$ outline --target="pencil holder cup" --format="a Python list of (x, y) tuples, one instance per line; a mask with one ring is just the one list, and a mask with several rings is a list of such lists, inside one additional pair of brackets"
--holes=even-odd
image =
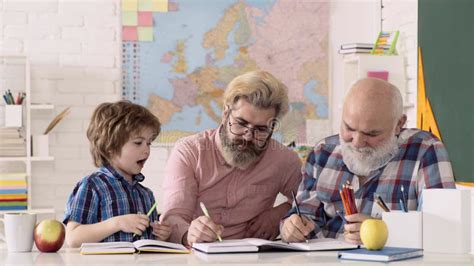
[(391, 211), (389, 212), (383, 212), (382, 217), (383, 221), (387, 224), (389, 234), (386, 246), (391, 247), (418, 248), (423, 248), (423, 216), (422, 212), (416, 211), (405, 212), (401, 211)]
[(465, 254), (470, 251), (471, 231), (471, 193), (469, 190), (447, 189), (424, 189), (422, 193), (423, 227), (423, 242), (424, 250), (428, 252), (432, 252), (458, 254)]
[(33, 135), (32, 138), (32, 155), (36, 157), (45, 157), (49, 156), (49, 135)]
[(6, 105), (5, 108), (5, 127), (22, 127), (22, 105)]

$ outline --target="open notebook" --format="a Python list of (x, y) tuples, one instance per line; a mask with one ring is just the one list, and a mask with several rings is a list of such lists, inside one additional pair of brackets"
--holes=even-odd
[(114, 242), (92, 243), (84, 243), (81, 245), (80, 252), (83, 255), (113, 254), (128, 254), (146, 252), (169, 253), (189, 253), (190, 251), (181, 244), (171, 243), (157, 240), (143, 239), (132, 242)]
[(233, 240), (224, 240), (223, 242), (201, 243), (193, 243), (193, 249), (206, 253), (227, 253), (250, 252), (258, 252), (262, 250), (273, 249), (280, 249), (298, 251), (312, 251), (335, 250), (355, 249), (359, 247), (356, 245), (350, 244), (340, 240), (330, 238), (318, 239), (313, 239), (309, 241), (309, 243), (304, 242), (298, 243), (287, 243), (280, 241), (270, 241), (262, 239), (252, 238), (245, 238), (247, 239)]

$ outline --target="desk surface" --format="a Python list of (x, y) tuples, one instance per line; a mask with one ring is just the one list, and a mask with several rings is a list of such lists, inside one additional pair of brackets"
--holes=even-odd
[[(361, 265), (388, 265), (383, 263), (344, 261), (337, 259), (336, 252), (278, 252), (234, 254), (221, 254), (207, 255), (199, 252), (195, 252), (191, 254), (155, 254), (105, 255), (80, 255), (77, 249), (63, 249), (56, 253), (41, 253), (36, 250), (28, 253), (9, 253), (4, 247), (0, 247), (0, 265), (4, 266), (15, 265), (99, 265), (204, 265), (208, 264), (217, 265), (243, 265), (247, 266), (264, 264), (269, 265), (287, 265), (291, 266), (302, 265), (350, 265), (354, 264)], [(436, 254), (425, 253), (424, 257), (409, 260), (389, 263), (392, 265), (470, 265), (474, 265), (474, 255), (458, 255)]]

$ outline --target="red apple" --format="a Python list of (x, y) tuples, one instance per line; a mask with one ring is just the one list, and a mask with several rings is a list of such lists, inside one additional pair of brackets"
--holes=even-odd
[(37, 247), (41, 252), (55, 252), (59, 250), (62, 246), (64, 242), (65, 236), (65, 229), (62, 223), (56, 220), (43, 220), (35, 227), (34, 232), (34, 240)]

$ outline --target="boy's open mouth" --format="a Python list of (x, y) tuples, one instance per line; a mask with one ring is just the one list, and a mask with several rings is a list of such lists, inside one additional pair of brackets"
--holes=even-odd
[(141, 165), (142, 167), (144, 165), (147, 159), (143, 159), (138, 161), (137, 160), (137, 164)]

